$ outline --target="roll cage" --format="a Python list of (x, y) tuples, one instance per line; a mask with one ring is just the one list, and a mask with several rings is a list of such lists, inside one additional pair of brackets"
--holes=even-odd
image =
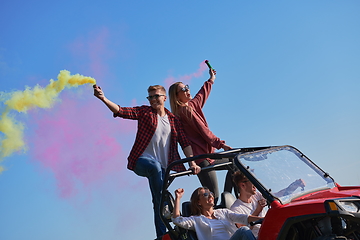
[[(192, 170), (189, 170), (177, 173), (171, 173), (172, 168), (177, 165), (183, 164), (200, 159), (209, 158), (215, 160), (215, 164), (207, 167), (202, 168), (202, 171), (213, 170), (224, 170), (224, 168), (234, 172), (237, 168), (233, 161), (235, 157), (239, 154), (257, 151), (265, 149), (271, 148), (271, 145), (266, 147), (259, 147), (239, 148), (221, 152), (217, 153), (208, 154), (204, 154), (188, 158), (181, 159), (170, 164), (166, 169), (163, 182), (161, 201), (160, 199), (161, 212), (160, 215), (172, 239), (178, 239), (181, 232), (170, 224), (171, 220), (168, 216), (165, 216), (164, 209), (166, 205), (170, 213), (173, 211), (174, 199), (172, 195), (168, 190), (169, 187), (175, 179), (183, 176), (187, 176), (192, 174)], [(223, 200), (217, 207), (218, 208), (225, 207)], [(217, 161), (222, 159), (229, 159), (226, 161), (221, 161), (221, 163), (217, 163)]]

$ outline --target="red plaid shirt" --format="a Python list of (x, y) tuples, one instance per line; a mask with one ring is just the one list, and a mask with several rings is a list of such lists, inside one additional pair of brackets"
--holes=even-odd
[[(202, 109), (204, 106), (210, 94), (212, 88), (213, 82), (212, 80), (207, 80), (200, 89), (198, 93), (188, 102), (188, 106), (179, 106), (179, 117), (183, 125), (185, 133), (188, 139), (191, 143), (192, 149), (194, 156), (210, 153), (214, 153), (215, 149), (219, 149), (224, 146), (225, 142), (219, 138), (210, 130), (204, 114)], [(205, 159), (195, 160), (197, 164), (201, 163)], [(207, 160), (212, 164), (214, 160), (208, 158)]]
[[(144, 106), (130, 107), (121, 107), (118, 113), (114, 114), (114, 117), (120, 117), (126, 119), (138, 120), (138, 128), (136, 136), (135, 142), (128, 158), (128, 163), (127, 168), (131, 170), (135, 169), (137, 159), (141, 156), (147, 147), (151, 140), (154, 134), (157, 127), (157, 111), (150, 106)], [(185, 135), (181, 124), (178, 118), (165, 108), (166, 113), (170, 122), (171, 132), (170, 149), (168, 159), (168, 164), (176, 160), (180, 160), (180, 156), (177, 150), (177, 142), (179, 142), (182, 148), (189, 146), (190, 144)], [(186, 170), (184, 165), (175, 166), (173, 170), (178, 172)]]

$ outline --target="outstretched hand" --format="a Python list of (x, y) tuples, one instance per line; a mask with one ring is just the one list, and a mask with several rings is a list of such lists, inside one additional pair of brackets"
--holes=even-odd
[(103, 92), (100, 86), (94, 85), (93, 86), (94, 92), (94, 96), (100, 99), (101, 100), (103, 100), (105, 97)]
[(305, 181), (303, 179), (299, 179), (295, 181), (295, 183), (297, 186), (302, 188), (303, 191), (306, 185)]

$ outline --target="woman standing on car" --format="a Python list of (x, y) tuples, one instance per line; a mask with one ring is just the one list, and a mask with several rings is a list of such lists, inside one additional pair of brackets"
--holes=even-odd
[(184, 217), (180, 216), (180, 200), (184, 193), (184, 189), (180, 188), (175, 191), (175, 200), (172, 220), (174, 224), (183, 228), (195, 231), (199, 240), (255, 240), (254, 236), (249, 228), (245, 226), (238, 229), (236, 228), (235, 223), (239, 223), (245, 225), (252, 221), (256, 221), (263, 218), (245, 214), (239, 214), (225, 208), (221, 209), (214, 209), (214, 198), (213, 193), (206, 188), (200, 187), (193, 192), (191, 198), (191, 212), (192, 216), (188, 217)]
[[(185, 85), (181, 82), (177, 82), (171, 85), (169, 89), (170, 105), (172, 113), (179, 117), (183, 125), (184, 131), (191, 144), (194, 156), (204, 154), (214, 153), (215, 148), (227, 150), (231, 149), (231, 147), (225, 144), (225, 140), (221, 140), (210, 131), (204, 114), (202, 110), (210, 93), (215, 79), (216, 71), (210, 67), (209, 73), (211, 77), (205, 82), (193, 99), (192, 97), (189, 86)], [(215, 204), (216, 204), (219, 196), (219, 192), (217, 179), (215, 171), (202, 171), (197, 175), (202, 185), (208, 187), (211, 191), (215, 193)], [(203, 168), (208, 166), (214, 163), (214, 159), (202, 159), (195, 161), (197, 165)], [(228, 176), (226, 183), (228, 187), (227, 191), (231, 192), (232, 182), (230, 175)]]

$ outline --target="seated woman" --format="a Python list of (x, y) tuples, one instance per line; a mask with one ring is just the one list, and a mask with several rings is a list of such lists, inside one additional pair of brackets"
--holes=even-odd
[(184, 217), (180, 216), (180, 200), (184, 193), (184, 189), (180, 188), (175, 191), (175, 200), (172, 220), (174, 224), (183, 228), (195, 231), (199, 240), (255, 240), (254, 236), (249, 228), (245, 226), (238, 229), (236, 228), (235, 223), (239, 223), (245, 225), (252, 221), (256, 221), (263, 218), (250, 215), (235, 213), (228, 209), (214, 209), (214, 198), (213, 193), (209, 191), (209, 189), (202, 187), (198, 187), (193, 193), (191, 197), (191, 212), (192, 216), (188, 217)]

